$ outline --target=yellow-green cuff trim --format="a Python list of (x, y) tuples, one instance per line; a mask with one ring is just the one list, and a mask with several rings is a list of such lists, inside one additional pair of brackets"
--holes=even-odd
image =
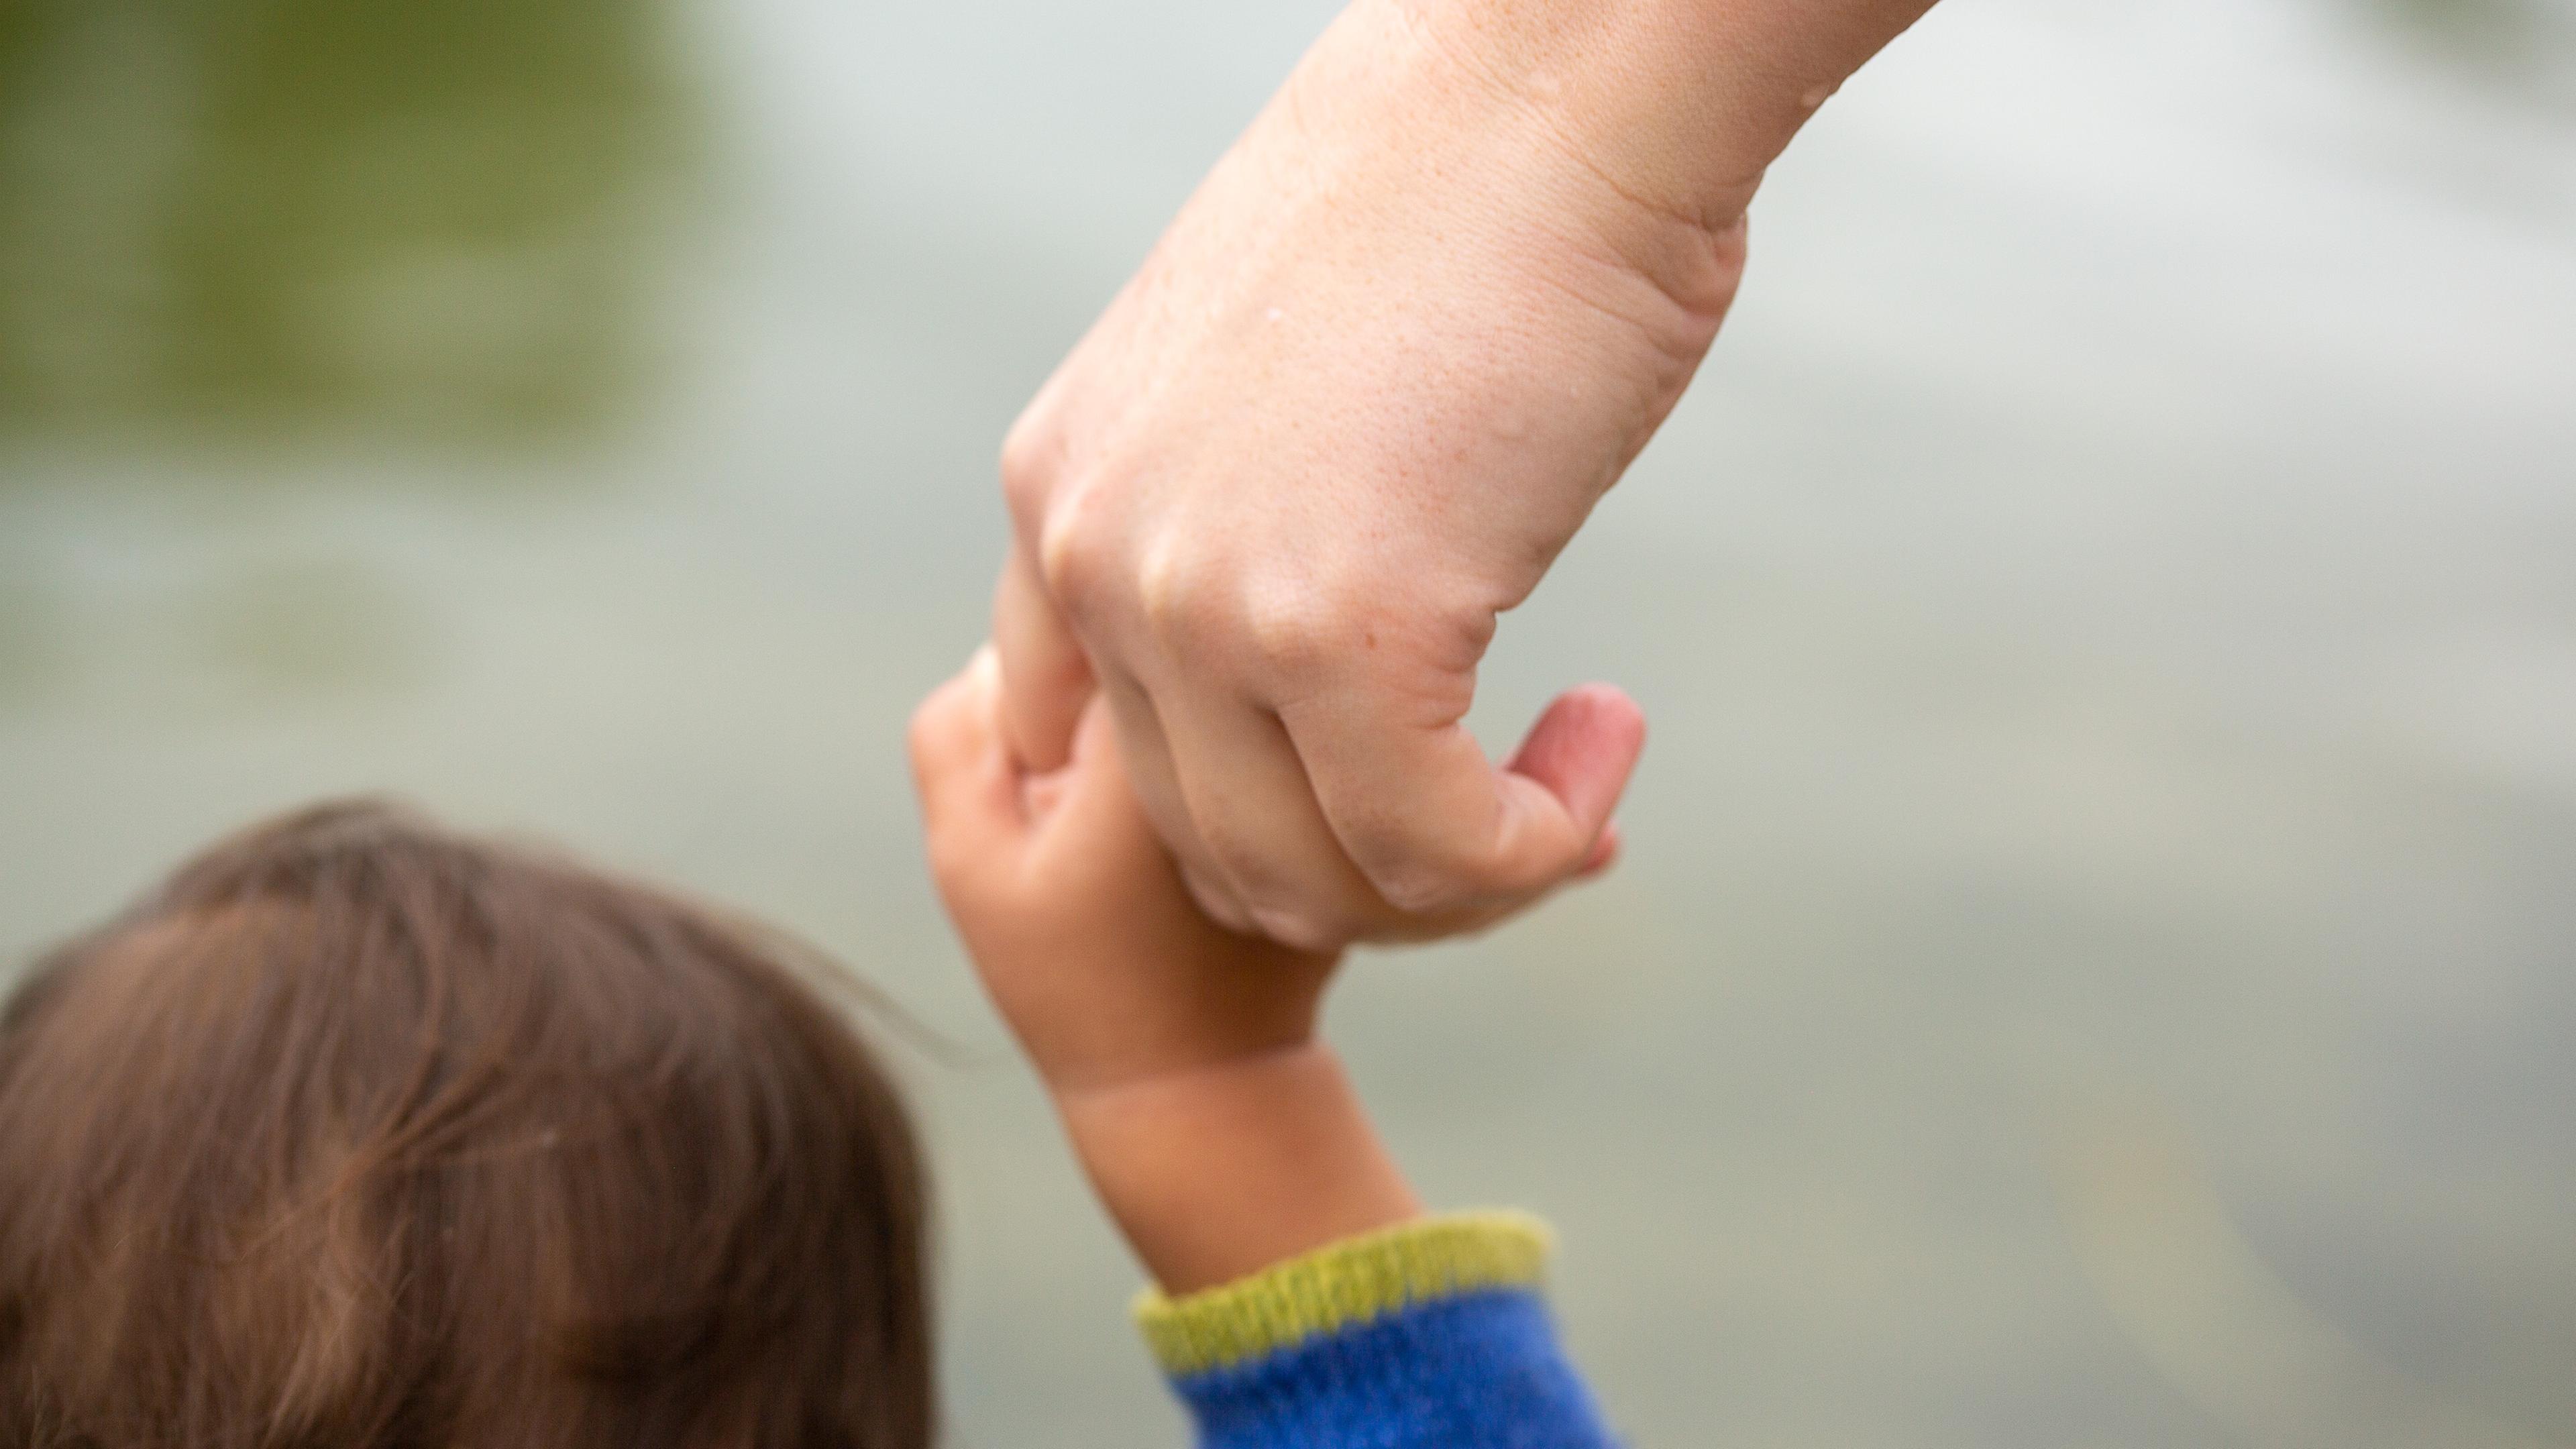
[(1418, 1304), (1482, 1289), (1536, 1286), (1554, 1240), (1545, 1223), (1530, 1215), (1504, 1210), (1441, 1215), (1344, 1240), (1245, 1278), (1173, 1300), (1150, 1288), (1138, 1299), (1134, 1314), (1150, 1346), (1168, 1375), (1184, 1377), (1239, 1363)]

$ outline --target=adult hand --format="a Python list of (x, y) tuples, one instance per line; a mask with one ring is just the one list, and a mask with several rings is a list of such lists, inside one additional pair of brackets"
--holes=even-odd
[(1598, 686), (1561, 697), (1506, 766), (1494, 766), (1462, 724), (1498, 614), (1520, 604), (1680, 396), (1729, 307), (1744, 260), (1744, 212), (1766, 166), (1841, 80), (1928, 7), (1931, 0), (1358, 0), (1328, 31), (1013, 428), (1002, 463), (1016, 540), (995, 604), (1012, 747), (1032, 769), (1061, 765), (1091, 689), (1106, 694), (1138, 794), (1202, 904), (1223, 923), (1307, 947), (1448, 933), (1494, 920), (1608, 859), (1608, 820), (1643, 744), (1642, 716), (1623, 694)]

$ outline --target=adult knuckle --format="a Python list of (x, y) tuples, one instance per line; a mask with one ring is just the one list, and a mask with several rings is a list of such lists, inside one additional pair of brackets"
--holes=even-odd
[(1270, 678), (1293, 681), (1348, 670), (1364, 662), (1377, 646), (1364, 598), (1354, 591), (1337, 589), (1299, 580), (1285, 580), (1246, 590), (1241, 607), (1241, 632), (1248, 655)]
[(1166, 531), (1140, 553), (1136, 570), (1136, 605), (1146, 625), (1168, 646), (1187, 647), (1204, 639), (1215, 607), (1206, 561), (1181, 534)]
[(1051, 512), (1040, 533), (1038, 567), (1047, 591), (1058, 607), (1078, 617), (1095, 609), (1114, 575), (1115, 544), (1096, 507), (1089, 506), (1078, 489)]
[(1006, 434), (998, 463), (1004, 498), (1014, 518), (1025, 526), (1041, 518), (1062, 472), (1064, 452), (1060, 428), (1041, 410), (1035, 407), (1023, 413)]
[(1381, 816), (1344, 825), (1353, 860), (1374, 890), (1393, 910), (1410, 917), (1459, 911), (1476, 904), (1491, 893), (1490, 884), (1454, 852), (1423, 838), (1393, 816)]
[(1255, 593), (1246, 600), (1241, 621), (1244, 641), (1252, 658), (1273, 673), (1303, 674), (1332, 655), (1330, 639), (1337, 621), (1329, 607), (1306, 590), (1291, 588), (1272, 588)]
[(1394, 909), (1412, 917), (1462, 910), (1476, 895), (1472, 888), (1437, 867), (1418, 863), (1389, 866), (1370, 874), (1372, 884)]

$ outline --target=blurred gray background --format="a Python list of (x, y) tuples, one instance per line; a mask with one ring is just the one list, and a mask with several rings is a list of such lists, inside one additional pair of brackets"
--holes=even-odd
[[(1698, 389), (1493, 651), (1479, 728), (1502, 748), (1555, 688), (1596, 676), (1631, 687), (1655, 722), (1616, 876), (1480, 943), (1358, 962), (1334, 1026), (1432, 1196), (1539, 1208), (1564, 1231), (1557, 1295), (1575, 1347), (1639, 1444), (2558, 1446), (2576, 1444), (2576, 11), (2564, 0), (1952, 0), (1826, 109), (1757, 204), (1751, 281)], [(940, 1169), (955, 1444), (1133, 1447), (1182, 1434), (1122, 1319), (1134, 1280), (962, 970), (918, 864), (899, 736), (909, 705), (975, 645), (1003, 531), (991, 467), (1002, 428), (1329, 14), (1324, 3), (980, 0), (898, 7), (802, 0), (14, 0), (0, 8), (0, 955), (11, 960), (110, 907), (214, 831), (328, 792), (394, 790), (467, 823), (541, 833), (771, 915), (833, 947), (959, 1046), (907, 1060)]]

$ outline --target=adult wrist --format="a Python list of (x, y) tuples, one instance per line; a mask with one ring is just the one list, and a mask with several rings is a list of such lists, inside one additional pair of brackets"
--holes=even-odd
[[(1741, 265), (1737, 226), (1767, 163), (1803, 118), (1752, 124), (1778, 86), (1755, 89), (1728, 77), (1733, 57), (1709, 18), (1737, 0), (1355, 0), (1308, 55), (1251, 138), (1265, 195), (1327, 199), (1341, 224), (1382, 209), (1417, 217), (1444, 212), (1443, 229), (1456, 237), (1507, 230), (1513, 264), (1562, 274), (1563, 262), (1620, 264), (1692, 312), (1722, 313)], [(1296, 139), (1280, 147), (1263, 134), (1285, 127)]]
[(1557, 143), (1617, 193), (1652, 213), (1684, 219), (1710, 234), (1724, 234), (1740, 220), (1768, 166), (1842, 81), (1928, 9), (1933, 0), (1358, 0), (1358, 6), (1387, 9), (1453, 68), (1479, 78), (1541, 121)]

